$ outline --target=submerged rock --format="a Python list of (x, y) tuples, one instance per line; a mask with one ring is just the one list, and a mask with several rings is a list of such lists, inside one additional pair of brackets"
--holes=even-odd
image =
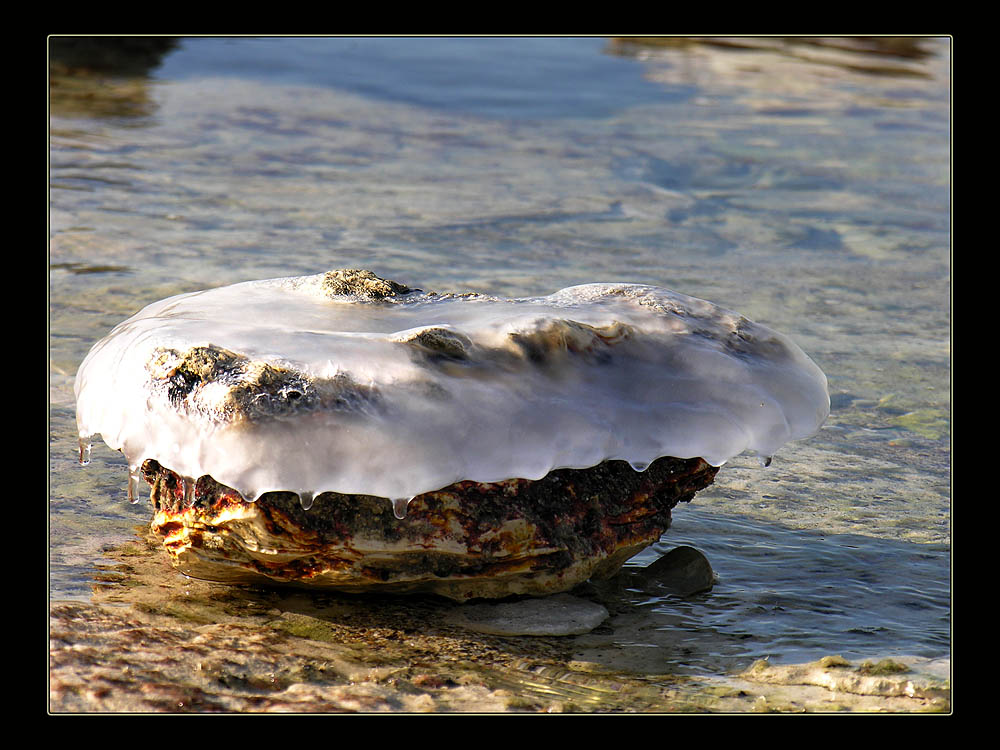
[(459, 599), (560, 592), (591, 576), (609, 575), (668, 528), (671, 509), (711, 482), (720, 465), (743, 450), (769, 456), (786, 442), (814, 433), (830, 411), (825, 376), (788, 338), (711, 303), (642, 284), (587, 284), (537, 298), (512, 299), (422, 292), (363, 270), (345, 269), (318, 275), (243, 283), (156, 302), (123, 323), (92, 348), (76, 376), (77, 411), (82, 463), (94, 434), (127, 456), (132, 497), (140, 475), (152, 484), (153, 526), (179, 567), (190, 575), (232, 581), (261, 579), (355, 590), (429, 590)]
[(448, 621), (469, 630), (494, 635), (560, 636), (585, 634), (597, 627), (609, 617), (608, 609), (599, 604), (567, 594), (556, 594), (548, 597), (510, 602), (466, 605), (451, 611)]

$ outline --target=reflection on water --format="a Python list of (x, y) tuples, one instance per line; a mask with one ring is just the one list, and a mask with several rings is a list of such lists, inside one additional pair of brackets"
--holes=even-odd
[(607, 49), (610, 54), (646, 58), (655, 53), (656, 49), (677, 50), (691, 50), (701, 46), (738, 53), (742, 51), (776, 53), (808, 63), (834, 66), (850, 72), (876, 75), (930, 77), (925, 68), (911, 62), (920, 62), (935, 55), (934, 41), (925, 37), (877, 37), (738, 37), (734, 38), (692, 37), (616, 37), (611, 39)]
[(118, 36), (114, 37), (56, 36), (49, 39), (49, 60), (50, 68), (64, 74), (88, 75), (95, 73), (109, 73), (121, 76), (145, 76), (162, 63), (164, 56), (177, 47), (179, 39), (172, 37), (161, 37), (157, 36), (137, 37)]
[(651, 101), (675, 99), (689, 93), (687, 86), (665, 88), (644, 80), (635, 61), (600, 54), (606, 42), (600, 38), (437, 37), (432, 39), (413, 37), (326, 38), (276, 39), (184, 39), (182, 54), (169, 56), (155, 74), (160, 79), (180, 81), (209, 76), (252, 78), (262, 82), (317, 85), (377, 99), (414, 105), (451, 113), (498, 119), (550, 119), (606, 117), (624, 108)]
[(49, 41), (50, 113), (61, 116), (106, 117), (139, 117), (151, 115), (155, 110), (155, 104), (150, 98), (145, 78), (162, 63), (164, 56), (177, 47), (178, 39), (169, 37), (51, 37)]
[(610, 633), (591, 633), (580, 647), (642, 656), (648, 669), (690, 663), (691, 669), (729, 668), (711, 657), (799, 660), (821, 653), (943, 655), (949, 649), (950, 422), (950, 48), (948, 40), (920, 38), (910, 51), (837, 49), (808, 40), (741, 40), (741, 50), (708, 41), (654, 48), (600, 39), (520, 40), (183, 39), (138, 76), (53, 66), (51, 84), (50, 203), (50, 591), (57, 597), (88, 597), (94, 563), (148, 520), (148, 509), (125, 500), (127, 471), (122, 458), (97, 444), (89, 467), (78, 467), (72, 378), (90, 346), (143, 305), (173, 294), (255, 278), (312, 274), (337, 267), (360, 267), (427, 290), (530, 296), (585, 282), (618, 280), (657, 284), (718, 302), (790, 335), (829, 375), (832, 417), (816, 437), (784, 448), (767, 471), (726, 465), (712, 488), (675, 513), (675, 527), (637, 565), (683, 542), (705, 551), (720, 577), (712, 592), (681, 601), (631, 586), (628, 577), (594, 594), (617, 601)]

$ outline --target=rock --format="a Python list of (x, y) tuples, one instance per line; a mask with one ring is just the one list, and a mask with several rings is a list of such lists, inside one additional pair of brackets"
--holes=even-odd
[[(671, 510), (712, 482), (720, 464), (747, 449), (768, 456), (786, 442), (813, 433), (830, 412), (826, 377), (787, 337), (713, 304), (646, 284), (603, 283), (575, 286), (544, 297), (501, 299), (479, 294), (436, 294), (384, 279), (365, 269), (344, 269), (311, 276), (255, 281), (172, 297), (146, 307), (92, 347), (75, 382), (81, 462), (87, 462), (90, 437), (99, 434), (128, 460), (132, 498), (142, 476), (152, 485), (153, 533), (161, 539), (175, 565), (189, 576), (232, 582), (268, 582), (354, 591), (427, 591), (460, 600), (567, 591), (584, 580), (612, 576), (627, 559), (657, 540), (670, 524)], [(682, 591), (704, 590), (690, 561), (683, 562), (686, 578), (670, 573)]]
[(603, 606), (568, 594), (557, 594), (541, 598), (509, 602), (477, 604), (467, 604), (456, 608), (448, 615), (448, 621), (469, 630), (493, 635), (562, 636), (588, 633), (606, 620), (610, 614)]
[(362, 269), (338, 269), (326, 273), (323, 278), (322, 287), (324, 293), (331, 296), (340, 295), (377, 300), (409, 293), (413, 291), (404, 285), (388, 280), (380, 278), (371, 271)]
[(950, 700), (950, 680), (946, 677), (925, 672), (921, 673), (914, 672), (910, 666), (888, 659), (882, 659), (876, 664), (865, 662), (857, 666), (837, 655), (831, 655), (809, 664), (773, 665), (766, 659), (757, 660), (740, 676), (747, 680), (760, 683), (799, 685), (816, 685), (832, 691), (860, 695), (918, 698), (937, 701)]
[(608, 461), (590, 469), (559, 469), (536, 481), (517, 479), (494, 483), (461, 482), (414, 498), (401, 510), (384, 498), (323, 492), (306, 507), (296, 493), (272, 491), (251, 502), (206, 475), (192, 486), (153, 460), (144, 464), (144, 478), (152, 485), (151, 499), (155, 512), (150, 531), (161, 540), (177, 569), (194, 578), (241, 583), (279, 583), (348, 591), (429, 592), (462, 601), (474, 598), (500, 598), (516, 594), (544, 595), (567, 590), (588, 579), (613, 576), (628, 559), (657, 540), (670, 525), (672, 508), (712, 482), (717, 470), (700, 459), (664, 458), (638, 473), (624, 461)]
[(149, 458), (187, 478), (210, 476), (252, 500), (270, 491), (372, 495), (401, 501), (460, 481), (493, 482), (514, 478), (537, 480), (556, 468), (589, 468), (614, 458), (644, 467), (660, 456), (699, 457), (716, 467), (745, 450), (769, 457), (787, 441), (811, 435), (829, 414), (826, 377), (793, 342), (778, 333), (714, 304), (653, 286), (634, 284), (584, 284), (541, 297), (515, 299), (427, 293), (356, 268), (310, 276), (249, 282), (177, 296), (149, 305), (94, 346), (76, 374), (77, 420), (81, 440), (100, 434), (113, 449), (124, 452), (133, 473)]
[(668, 589), (672, 594), (683, 597), (711, 590), (715, 581), (715, 574), (706, 556), (698, 550), (689, 546), (681, 546), (673, 549), (660, 558), (636, 573), (646, 586), (652, 585)]

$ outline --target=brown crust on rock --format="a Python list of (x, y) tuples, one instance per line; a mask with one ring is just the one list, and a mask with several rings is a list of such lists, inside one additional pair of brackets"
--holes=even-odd
[(413, 498), (400, 520), (386, 498), (323, 492), (307, 511), (293, 492), (271, 492), (251, 503), (207, 475), (199, 479), (186, 504), (183, 479), (150, 459), (143, 467), (155, 512), (150, 530), (161, 539), (175, 566), (192, 577), (231, 582), (265, 582), (332, 588), (345, 591), (430, 592), (458, 600), (526, 594), (542, 595), (566, 590), (590, 578), (611, 577), (626, 560), (656, 541), (670, 525), (671, 509), (711, 483), (718, 469), (699, 458), (660, 458), (640, 473), (624, 461), (607, 461), (588, 469), (559, 469), (536, 481), (512, 479), (494, 483), (461, 482)]

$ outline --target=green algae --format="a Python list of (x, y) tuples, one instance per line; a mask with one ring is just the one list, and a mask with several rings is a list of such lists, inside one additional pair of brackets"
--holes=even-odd
[(823, 669), (836, 668), (845, 667), (843, 668), (851, 667), (851, 663), (849, 661), (838, 655), (829, 655), (821, 658), (817, 663)]
[(337, 643), (340, 639), (336, 628), (319, 619), (295, 613), (283, 613), (281, 617), (268, 623), (269, 627), (299, 638), (326, 643)]
[(857, 671), (862, 674), (869, 675), (888, 675), (906, 673), (910, 671), (910, 668), (904, 664), (888, 659), (882, 659), (875, 663), (868, 661), (864, 662), (859, 666)]
[(938, 440), (950, 433), (950, 421), (948, 412), (943, 409), (935, 408), (925, 408), (889, 418), (889, 424), (911, 431), (929, 440)]

